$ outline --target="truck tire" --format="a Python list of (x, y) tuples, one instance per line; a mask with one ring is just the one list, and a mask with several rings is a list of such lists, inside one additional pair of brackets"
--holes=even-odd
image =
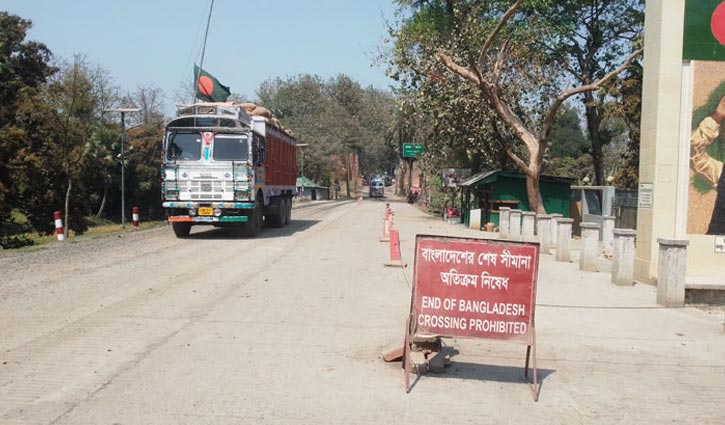
[(191, 223), (185, 222), (173, 222), (172, 225), (173, 230), (177, 238), (185, 238), (189, 236), (191, 227)]
[(290, 198), (286, 198), (286, 205), (285, 212), (286, 216), (285, 220), (286, 224), (290, 224), (292, 221), (292, 199)]
[(255, 203), (255, 208), (250, 212), (248, 220), (244, 227), (244, 232), (245, 236), (250, 237), (254, 237), (258, 236), (261, 231), (263, 224), (263, 206), (259, 198)]
[(281, 200), (281, 204), (280, 215), (282, 223), (282, 226), (287, 226), (285, 225), (289, 224), (288, 219), (288, 213), (289, 199), (285, 197), (284, 196)]
[(284, 225), (285, 203), (283, 198), (279, 197), (274, 197), (271, 201), (269, 208), (269, 213), (265, 217), (265, 221), (270, 227), (279, 228), (283, 227)]

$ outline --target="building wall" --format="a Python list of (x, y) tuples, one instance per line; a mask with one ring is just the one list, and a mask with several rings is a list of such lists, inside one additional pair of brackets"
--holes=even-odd
[[(725, 277), (725, 255), (714, 253), (714, 236), (687, 234), (687, 200), (689, 184), (688, 172), (690, 128), (692, 109), (692, 66), (682, 60), (682, 47), (685, 0), (646, 1), (644, 72), (642, 103), (641, 139), (639, 176), (640, 184), (652, 184), (652, 207), (640, 205), (638, 211), (635, 268), (635, 280), (652, 284), (657, 279), (658, 255), (657, 238), (689, 239), (687, 273), (689, 282), (700, 278)], [(640, 192), (640, 202), (644, 199)]]

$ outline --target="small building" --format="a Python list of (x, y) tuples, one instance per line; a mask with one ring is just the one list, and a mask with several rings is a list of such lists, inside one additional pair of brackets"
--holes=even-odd
[[(459, 185), (462, 190), (463, 199), (462, 212), (466, 226), (470, 224), (470, 211), (474, 209), (481, 209), (481, 224), (492, 222), (498, 228), (499, 222), (499, 208), (504, 207), (526, 211), (530, 211), (526, 187), (526, 177), (523, 173), (502, 171), (490, 171), (476, 174)], [(539, 181), (541, 193), (545, 209), (549, 214), (557, 213), (569, 218), (569, 208), (573, 179), (541, 175)]]
[(305, 177), (298, 177), (296, 181), (296, 194), (295, 199), (299, 201), (305, 201), (328, 200), (330, 199), (330, 191), (328, 187), (321, 186), (310, 179)]

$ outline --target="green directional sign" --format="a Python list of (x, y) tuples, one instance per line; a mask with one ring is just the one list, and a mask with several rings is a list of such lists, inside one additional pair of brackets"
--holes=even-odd
[(422, 155), (424, 151), (424, 145), (420, 144), (408, 143), (403, 143), (403, 157), (418, 157)]

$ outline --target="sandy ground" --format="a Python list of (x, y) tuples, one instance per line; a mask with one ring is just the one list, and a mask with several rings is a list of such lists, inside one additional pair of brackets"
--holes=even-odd
[[(389, 246), (379, 241), (384, 202), (365, 199), (361, 206), (349, 201), (296, 205), (293, 224), (282, 229), (266, 229), (259, 239), (247, 239), (225, 231), (194, 229), (190, 239), (180, 240), (167, 228), (128, 233), (124, 238), (78, 241), (31, 253), (2, 253), (0, 266), (0, 424), (381, 424), (396, 423), (495, 424), (524, 423), (547, 424), (725, 424), (725, 339), (722, 310), (658, 308), (653, 286), (617, 287), (609, 283), (609, 262), (602, 260), (599, 273), (580, 273), (576, 263), (555, 263), (552, 255), (541, 255), (537, 315), (539, 377), (543, 384), (536, 404), (523, 377), (524, 346), (489, 341), (446, 339), (446, 345), (456, 353), (446, 373), (422, 376), (406, 395), (400, 363), (383, 363), (379, 353), (402, 340), (413, 269), (384, 268)], [(411, 205), (395, 202), (396, 224), (400, 231), (403, 260), (411, 264), (416, 233), (464, 236), (488, 236), (426, 216)]]

